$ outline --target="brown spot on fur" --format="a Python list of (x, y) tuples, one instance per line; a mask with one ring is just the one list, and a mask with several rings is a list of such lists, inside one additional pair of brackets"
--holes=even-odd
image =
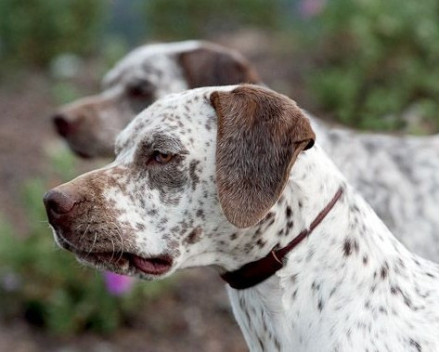
[(381, 268), (380, 275), (382, 279), (385, 279), (387, 277), (388, 273), (388, 269), (384, 266)]
[(352, 252), (352, 248), (351, 241), (348, 239), (347, 238), (344, 242), (343, 246), (343, 250), (344, 254), (346, 257), (350, 256)]
[(197, 167), (200, 162), (199, 160), (192, 160), (190, 164), (189, 169), (191, 181), (192, 189), (195, 190), (196, 186), (200, 181), (200, 179), (196, 172), (197, 171)]
[(255, 243), (260, 247), (258, 248), (263, 248), (266, 244), (266, 242), (261, 239), (260, 239)]
[(415, 347), (417, 351), (417, 352), (421, 352), (422, 350), (422, 348), (420, 344), (416, 341), (412, 339), (410, 339), (409, 342), (410, 346)]
[(136, 224), (136, 229), (140, 231), (144, 231), (145, 229), (145, 225), (138, 222)]
[(321, 312), (323, 308), (323, 301), (320, 299), (318, 303), (318, 310)]
[(205, 218), (205, 217), (203, 209), (198, 209), (196, 213), (196, 216), (201, 218), (203, 221)]
[(151, 216), (155, 216), (157, 213), (157, 209), (153, 209), (155, 208), (152, 209), (148, 211), (147, 210), (147, 214)]
[(353, 246), (355, 253), (359, 253), (359, 245), (357, 241), (355, 240), (353, 240)]
[(201, 227), (196, 227), (198, 228), (193, 229), (185, 239), (184, 242), (189, 244), (193, 244), (198, 242), (201, 238), (203, 231)]

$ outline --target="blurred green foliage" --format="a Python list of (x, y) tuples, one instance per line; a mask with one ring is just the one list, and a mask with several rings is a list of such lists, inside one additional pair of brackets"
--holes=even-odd
[[(75, 260), (73, 255), (58, 248), (55, 244), (48, 225), (42, 201), (42, 196), (48, 187), (44, 181), (36, 179), (25, 183), (23, 194), (23, 205), (28, 215), (29, 233), (25, 239), (18, 239), (12, 227), (4, 221), (0, 221), (0, 318), (7, 319), (20, 316), (33, 325), (46, 329), (52, 333), (65, 336), (88, 330), (103, 333), (108, 333), (125, 324), (140, 311), (142, 306), (162, 295), (164, 289), (169, 288), (173, 281), (167, 280), (135, 285), (132, 291), (122, 296), (114, 296), (109, 293), (102, 275), (95, 270), (82, 266)], [(53, 165), (60, 178), (71, 178), (74, 171), (75, 159), (64, 152), (52, 154)]]
[(438, 130), (438, 10), (438, 0), (412, 1), (388, 0), (330, 0), (320, 15), (309, 20), (305, 25), (307, 30), (306, 41), (315, 61), (308, 78), (309, 82), (310, 94), (314, 94), (322, 108), (344, 123), (362, 128), (384, 130), (398, 129), (405, 124), (402, 114), (407, 112), (409, 108), (417, 114), (422, 123), (429, 125), (431, 130)]
[(144, 9), (147, 24), (151, 34), (155, 38), (175, 40), (193, 38), (203, 38), (208, 35), (224, 32), (230, 32), (246, 26), (251, 26), (268, 29), (272, 28), (278, 25), (280, 17), (281, 2), (278, 0), (274, 1), (258, 0), (218, 0), (214, 1), (196, 0), (150, 0), (145, 2)]
[(46, 65), (55, 55), (66, 52), (72, 52), (84, 55), (93, 52), (102, 29), (104, 17), (104, 0), (0, 0), (0, 60), (12, 64), (34, 64), (42, 66)]
[(51, 88), (51, 93), (53, 97), (55, 102), (59, 105), (67, 104), (81, 97), (82, 95), (80, 91), (76, 85), (66, 80), (55, 80)]

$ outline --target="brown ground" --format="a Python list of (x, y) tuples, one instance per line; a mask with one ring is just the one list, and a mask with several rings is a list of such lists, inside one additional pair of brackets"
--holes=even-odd
[(11, 86), (4, 81), (0, 86), (0, 182), (2, 186), (0, 190), (0, 214), (6, 217), (15, 225), (22, 227), (23, 212), (20, 202), (20, 196), (22, 183), (29, 178), (44, 174), (44, 170), (47, 166), (45, 158), (42, 152), (42, 146), (49, 138), (53, 137), (52, 131), (49, 126), (47, 117), (53, 105), (49, 97), (48, 83), (42, 76), (32, 75), (24, 79), (20, 77), (21, 82)]

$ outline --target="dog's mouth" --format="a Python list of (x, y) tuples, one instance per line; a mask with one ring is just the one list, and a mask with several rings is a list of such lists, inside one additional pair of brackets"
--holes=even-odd
[(136, 255), (131, 254), (129, 260), (136, 269), (146, 274), (153, 275), (162, 275), (166, 273), (171, 269), (172, 263), (172, 258), (168, 255), (162, 255), (157, 257), (149, 258), (143, 258)]
[(57, 241), (60, 246), (76, 255), (77, 259), (85, 264), (91, 265), (100, 269), (104, 269), (127, 275), (154, 276), (160, 276), (169, 272), (173, 264), (173, 259), (170, 255), (166, 254), (150, 257), (143, 257), (133, 253), (117, 251), (101, 251), (97, 252), (80, 250), (76, 248), (61, 237), (60, 236), (56, 236)]
[(77, 149), (73, 149), (74, 152), (80, 157), (84, 159), (91, 159), (92, 157), (92, 156), (85, 152), (81, 151)]
[(101, 269), (104, 268), (118, 273), (131, 275), (136, 274), (142, 274), (150, 276), (160, 276), (166, 274), (171, 269), (173, 261), (172, 257), (168, 255), (163, 255), (152, 257), (142, 257), (132, 253), (123, 253), (116, 254), (112, 252), (83, 252), (73, 251), (73, 252), (81, 262), (85, 262), (93, 265)]
[(68, 144), (71, 150), (78, 156), (84, 159), (89, 159), (93, 158), (93, 155), (88, 151), (83, 150), (77, 143), (71, 140), (68, 140)]

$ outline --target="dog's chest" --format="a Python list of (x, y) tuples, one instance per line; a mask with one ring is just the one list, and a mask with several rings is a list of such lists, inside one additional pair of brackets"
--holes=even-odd
[[(394, 351), (401, 350), (416, 351), (420, 348), (429, 348), (436, 344), (432, 332), (437, 324), (436, 319), (426, 319), (429, 315), (436, 316), (437, 303), (432, 303), (430, 308), (425, 306), (428, 296), (437, 297), (429, 276), (437, 277), (436, 268), (425, 268), (428, 274), (422, 273), (409, 254), (403, 249), (394, 246), (394, 241), (385, 242), (386, 230), (376, 223), (375, 219), (360, 201), (358, 210), (351, 213), (347, 226), (351, 231), (326, 234), (329, 227), (323, 226), (317, 230), (304, 246), (297, 248), (283, 269), (270, 279), (256, 287), (242, 291), (228, 290), (235, 316), (242, 330), (251, 351), (345, 351), (364, 350)], [(383, 233), (372, 242), (375, 231)], [(362, 222), (359, 216), (369, 220)], [(384, 251), (381, 256), (379, 248)]]
[(266, 289), (262, 288), (239, 291), (228, 289), (235, 317), (244, 335), (250, 351), (332, 351), (376, 350), (391, 351), (400, 350), (417, 351), (418, 346), (431, 346), (427, 332), (410, 329), (412, 319), (403, 307), (405, 303), (400, 300), (389, 302), (390, 298), (380, 294), (382, 291), (390, 289), (388, 285), (377, 285), (378, 294), (372, 293), (370, 285), (366, 290), (360, 290), (352, 279), (353, 286), (337, 279), (332, 287), (324, 282), (305, 280), (301, 283), (289, 283), (289, 290), (276, 290), (274, 285), (270, 289), (270, 283), (264, 283)]
[(292, 346), (292, 342), (288, 333), (291, 328), (287, 323), (289, 321), (287, 317), (286, 310), (279, 298), (278, 280), (275, 276), (254, 288), (239, 291), (228, 288), (228, 292), (235, 317), (240, 326), (250, 350), (253, 351), (286, 351), (288, 346)]

